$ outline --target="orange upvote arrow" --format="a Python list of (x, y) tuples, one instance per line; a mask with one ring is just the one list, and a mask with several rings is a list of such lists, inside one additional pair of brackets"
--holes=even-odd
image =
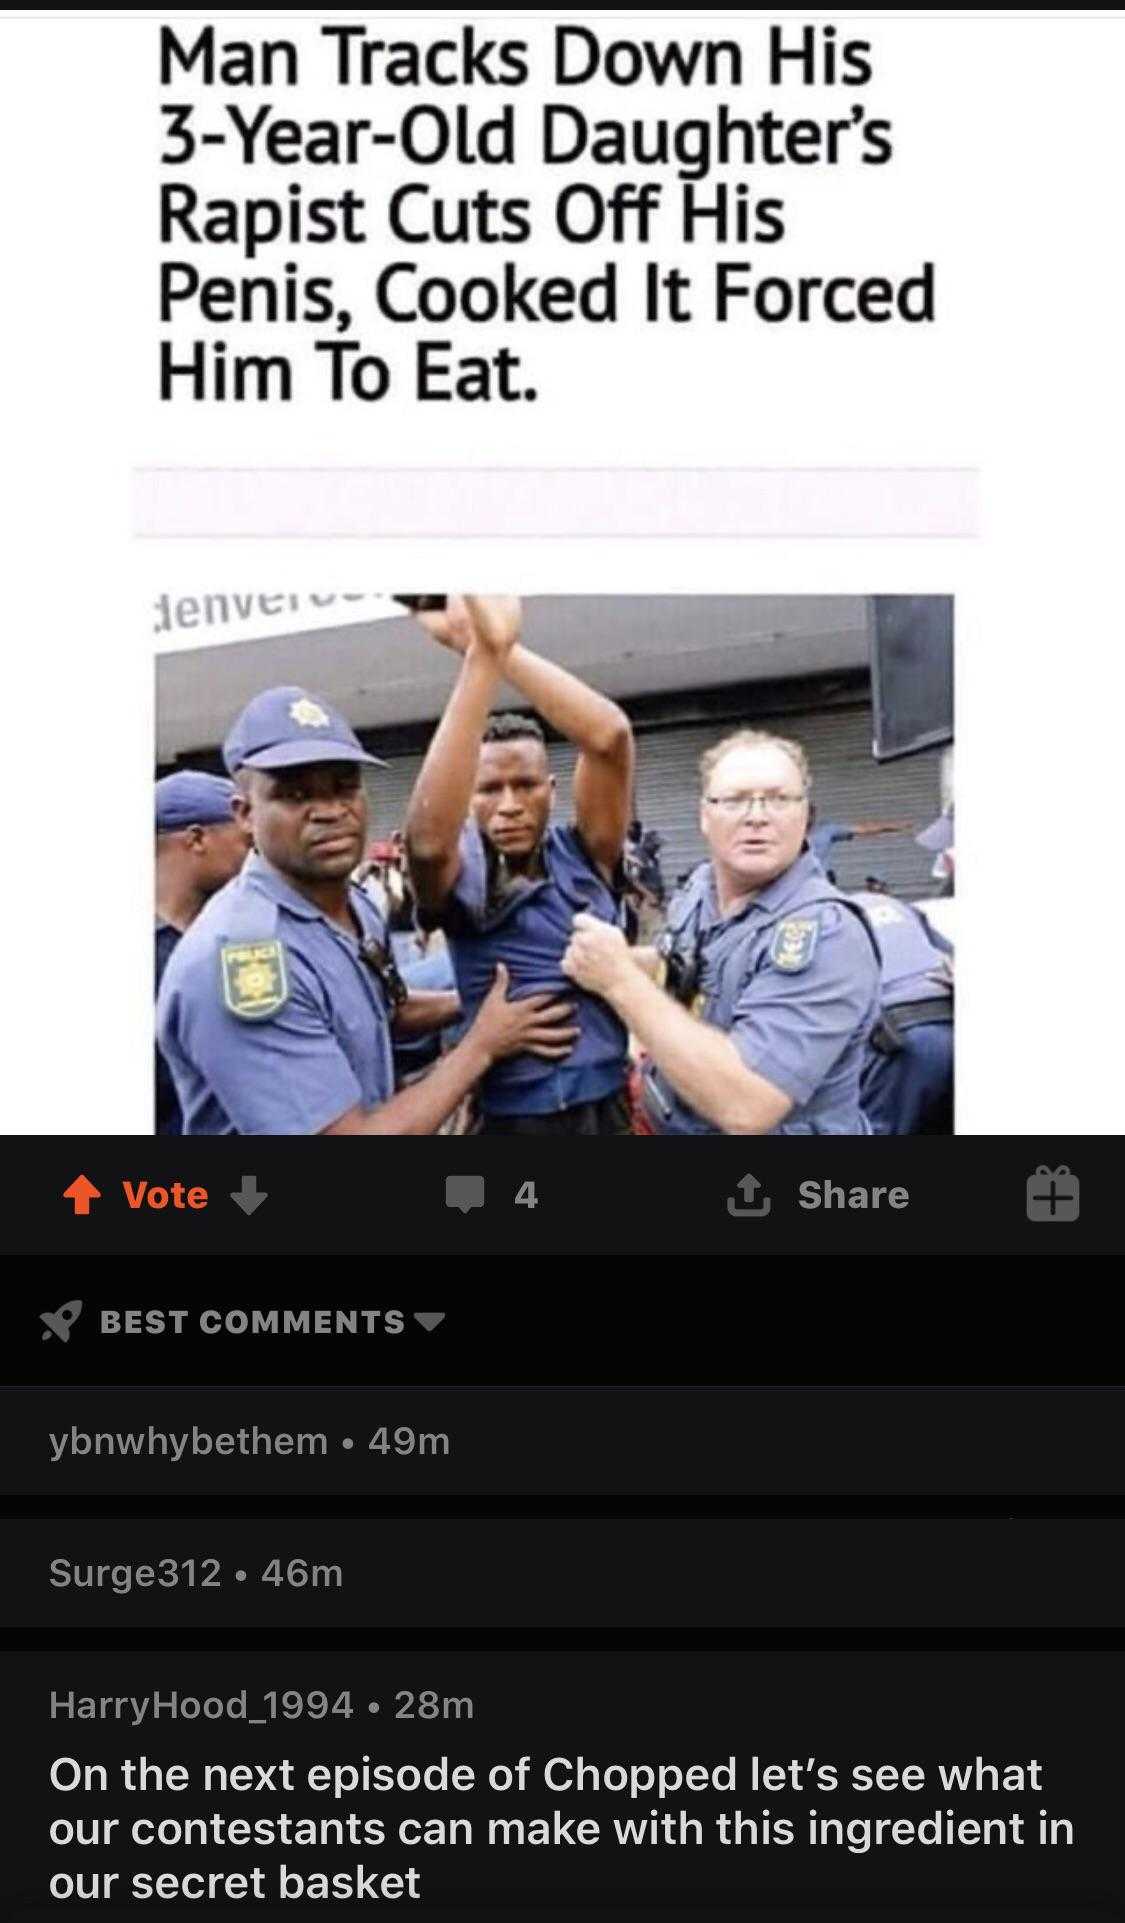
[(101, 1193), (85, 1175), (80, 1175), (64, 1193), (64, 1199), (71, 1199), (76, 1216), (89, 1216), (91, 1201), (101, 1198)]

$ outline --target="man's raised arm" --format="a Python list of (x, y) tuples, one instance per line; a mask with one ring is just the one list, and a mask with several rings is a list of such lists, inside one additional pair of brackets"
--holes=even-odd
[[(500, 664), (502, 676), (546, 722), (579, 749), (573, 787), (577, 825), (589, 855), (608, 877), (620, 860), (632, 811), (634, 747), (631, 725), (622, 709), (569, 671), (526, 648), (519, 641), (519, 604), (494, 597), (471, 599), (450, 603), (448, 612), (418, 617), (436, 639), (467, 658), (473, 641), (483, 644)], [(471, 772), (465, 794), (465, 812), (472, 787)], [(455, 865), (445, 893), (457, 877)]]
[(422, 615), (418, 619), (438, 640), (463, 656), (461, 670), (416, 782), (407, 814), (405, 837), (411, 875), (420, 908), (427, 914), (439, 913), (456, 883), (460, 864), (460, 836), (470, 809), (484, 730), (511, 651), (519, 631), (519, 602), (496, 597), (488, 599), (453, 599), (440, 615)]
[(634, 746), (631, 725), (622, 709), (567, 670), (517, 643), (508, 655), (504, 668), (505, 679), (525, 697), (539, 715), (580, 750), (572, 784), (577, 824), (588, 854), (609, 878), (620, 861), (633, 806)]

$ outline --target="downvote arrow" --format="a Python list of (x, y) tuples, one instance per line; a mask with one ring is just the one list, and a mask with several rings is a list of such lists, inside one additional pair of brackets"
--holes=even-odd
[(256, 1176), (243, 1176), (240, 1189), (231, 1193), (230, 1198), (243, 1213), (249, 1217), (268, 1199), (267, 1193), (258, 1189)]

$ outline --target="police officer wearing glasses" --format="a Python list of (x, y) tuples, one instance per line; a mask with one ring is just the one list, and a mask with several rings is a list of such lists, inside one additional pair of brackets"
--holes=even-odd
[(868, 1037), (879, 1013), (879, 949), (861, 912), (829, 882), (808, 845), (811, 777), (801, 745), (757, 731), (743, 731), (722, 742), (704, 757), (701, 827), (711, 853), (670, 906), (661, 948), (666, 983), (662, 988), (639, 966), (615, 929), (578, 915), (563, 972), (586, 990), (603, 996), (644, 1048), (643, 1101), (649, 1128), (660, 1134), (870, 1134), (861, 1109), (860, 1082)]
[(391, 1036), (414, 1037), (454, 1020), (460, 1012), (456, 995), (408, 993), (393, 966), (383, 916), (351, 878), (366, 845), (367, 811), (360, 769), (377, 764), (336, 709), (304, 689), (284, 686), (258, 695), (237, 719), (224, 745), (224, 761), (235, 781), (234, 814), (251, 833), (254, 848), (238, 876), (214, 894), (177, 946), (164, 974), (157, 1009), (158, 1040), (175, 1082), (187, 1134), (433, 1134), (495, 1062), (523, 1050), (563, 1060), (577, 1038), (570, 1009), (545, 995), (509, 1002), (503, 969), (463, 1038), (422, 1081), (395, 1094)]

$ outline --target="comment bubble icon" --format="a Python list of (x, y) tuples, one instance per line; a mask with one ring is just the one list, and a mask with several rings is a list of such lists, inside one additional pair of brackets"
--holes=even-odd
[(464, 1215), (485, 1207), (485, 1184), (483, 1176), (449, 1176), (446, 1180), (446, 1207), (460, 1211)]

